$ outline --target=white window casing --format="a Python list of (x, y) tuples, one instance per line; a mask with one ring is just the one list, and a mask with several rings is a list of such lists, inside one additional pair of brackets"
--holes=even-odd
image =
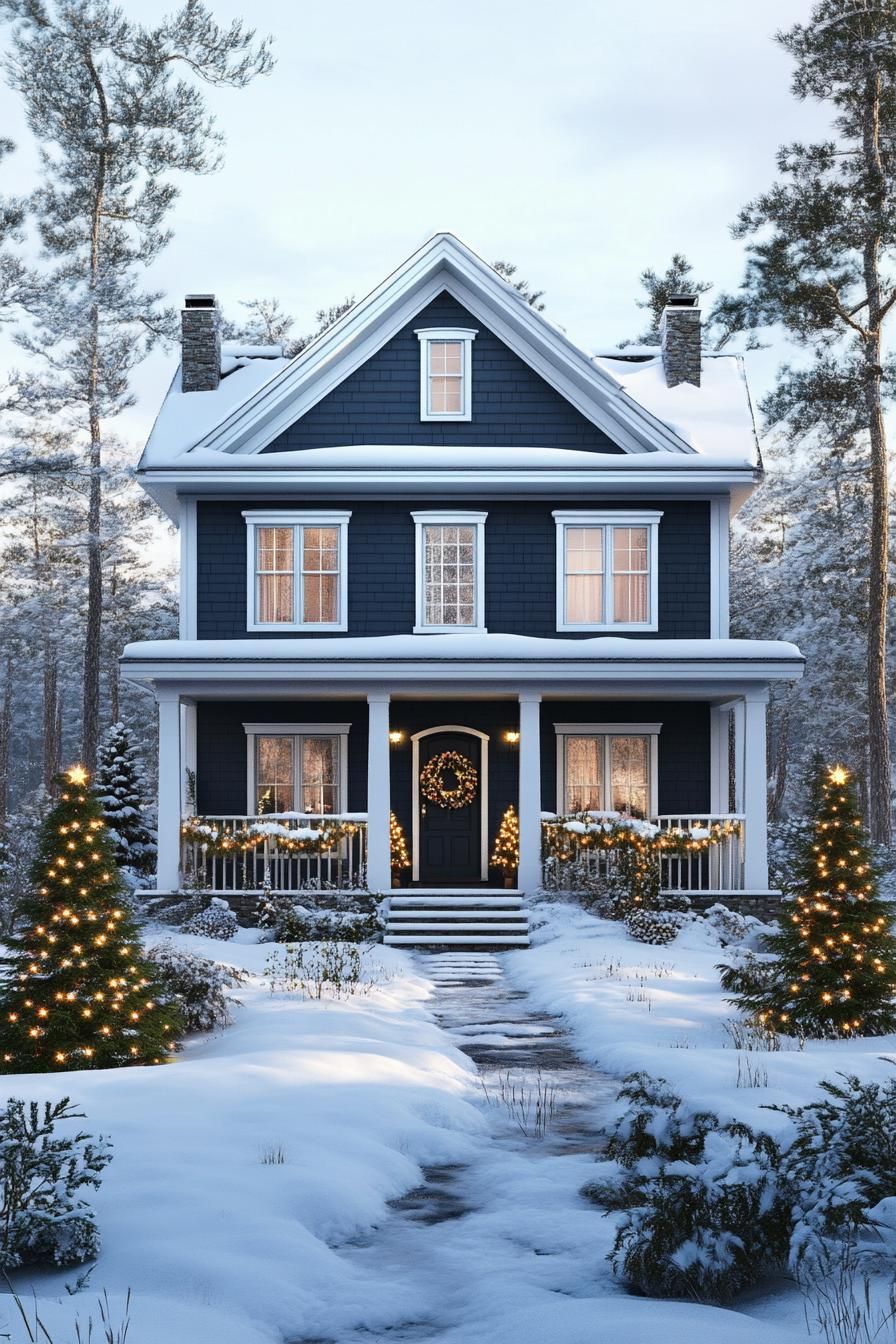
[(469, 422), (472, 417), (472, 343), (477, 334), (477, 329), (449, 328), (427, 328), (415, 330), (420, 346), (420, 421), (448, 421)]
[[(563, 632), (592, 631), (656, 631), (658, 627), (658, 538), (661, 511), (564, 511), (553, 511), (556, 527), (556, 578), (557, 630)], [(619, 604), (615, 580), (627, 578), (635, 581), (643, 578), (646, 602), (645, 620), (633, 620), (614, 608)], [(644, 529), (646, 536), (646, 570), (630, 561), (628, 567), (618, 564), (616, 558), (616, 532), (623, 541), (625, 532), (629, 533), (630, 555), (635, 554), (631, 529)], [(581, 611), (570, 611), (569, 577), (584, 579), (600, 578), (599, 584), (592, 584), (590, 593), (582, 585), (583, 601), (591, 601), (597, 608), (586, 618)], [(583, 546), (579, 564), (570, 568), (570, 546), (573, 541), (581, 541)]]
[[(331, 738), (337, 741), (337, 757), (335, 779), (335, 805), (333, 813), (346, 811), (348, 771), (348, 737), (351, 727), (349, 723), (243, 723), (247, 744), (247, 815), (258, 815), (258, 739), (269, 737), (278, 737), (292, 742), (293, 776), (291, 782), (294, 807), (285, 810), (305, 813), (300, 805), (305, 782), (302, 775), (302, 742), (308, 738)], [(308, 815), (316, 814), (312, 810)]]
[[(484, 622), (485, 526), (487, 516), (485, 512), (426, 511), (412, 513), (415, 525), (416, 613), (413, 633), (455, 633), (486, 632)], [(427, 577), (427, 544), (440, 556), (441, 577)], [(443, 619), (447, 609), (454, 608), (455, 621), (433, 619), (433, 606), (440, 606)], [(460, 529), (470, 530), (471, 542), (452, 540), (452, 534)], [(463, 561), (461, 547), (469, 543), (473, 549), (472, 563)], [(455, 561), (450, 566), (444, 562), (446, 554)], [(455, 578), (445, 575), (451, 568), (456, 570)], [(467, 594), (468, 589), (472, 590), (471, 601)], [(456, 553), (450, 557), (452, 547)]]
[(662, 725), (658, 723), (555, 723), (555, 730), (557, 743), (556, 806), (558, 814), (563, 815), (568, 811), (567, 775), (568, 747), (570, 739), (595, 739), (599, 744), (596, 753), (599, 759), (600, 778), (594, 781), (599, 787), (601, 796), (598, 810), (605, 811), (619, 810), (613, 807), (612, 765), (613, 761), (612, 740), (638, 738), (647, 740), (647, 791), (645, 816), (655, 816), (658, 812), (658, 740)]
[[(247, 631), (305, 631), (344, 632), (348, 630), (347, 611), (348, 585), (347, 544), (350, 511), (290, 511), (243, 511), (247, 527)], [(264, 579), (289, 580), (278, 596), (272, 599), (269, 588), (267, 600), (278, 605), (277, 619), (263, 619), (261, 585)], [(309, 619), (306, 613), (309, 607), (313, 610), (315, 587), (319, 607), (325, 603), (325, 591), (335, 596), (335, 619)], [(266, 551), (273, 558), (263, 570), (259, 566), (260, 552), (259, 541), (266, 535), (263, 529), (282, 532)], [(322, 538), (316, 550), (310, 544), (315, 530), (333, 530), (336, 539), (334, 568), (331, 547), (324, 548)], [(278, 550), (288, 554), (285, 561), (278, 554)], [(289, 543), (277, 548), (277, 540)]]

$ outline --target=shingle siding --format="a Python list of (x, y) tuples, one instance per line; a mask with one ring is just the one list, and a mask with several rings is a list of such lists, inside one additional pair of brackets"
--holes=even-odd
[[(487, 510), (485, 570), (486, 626), (490, 631), (556, 638), (556, 531), (552, 508), (569, 506), (560, 501), (456, 501), (422, 498), (399, 505), (383, 501), (313, 501), (312, 510), (351, 507), (352, 515), (348, 530), (348, 635), (369, 636), (411, 632), (415, 618), (415, 555), (412, 510), (435, 508)], [(700, 501), (655, 501), (626, 502), (579, 498), (577, 508), (661, 509), (659, 541), (659, 629), (654, 638), (701, 638), (710, 636), (710, 504)], [(246, 527), (242, 509), (266, 507), (265, 502), (200, 501), (197, 512), (198, 530), (197, 584), (198, 637), (204, 639), (245, 639), (247, 631)], [(302, 509), (297, 499), (277, 500), (277, 509)], [(255, 637), (276, 639), (284, 636), (266, 632)]]
[[(375, 354), (266, 447), (265, 453), (347, 445), (532, 446), (615, 453), (622, 450), (446, 292), (436, 298)], [(441, 326), (473, 328), (478, 332), (472, 344), (472, 418), (470, 422), (420, 422), (420, 346), (416, 329)]]

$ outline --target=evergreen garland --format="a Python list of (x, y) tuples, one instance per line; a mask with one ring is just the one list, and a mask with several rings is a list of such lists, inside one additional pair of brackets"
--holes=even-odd
[(19, 929), (9, 939), (0, 994), (0, 1071), (13, 1073), (113, 1067), (141, 1063), (160, 1063), (175, 1049), (180, 1020), (176, 1009), (161, 1004), (156, 972), (143, 956), (135, 920), (121, 899), (122, 885), (116, 864), (113, 844), (85, 769), (76, 766), (58, 778), (60, 797), (42, 824), (34, 870), (34, 891), (21, 901)]
[(117, 862), (144, 874), (154, 871), (157, 848), (154, 836), (146, 821), (146, 806), (147, 788), (144, 768), (131, 732), (123, 722), (111, 724), (100, 744), (96, 777), (96, 790), (114, 843)]
[(815, 812), (812, 828), (797, 857), (793, 886), (794, 902), (778, 933), (768, 937), (763, 946), (778, 957), (774, 963), (719, 967), (724, 988), (734, 991), (733, 1001), (772, 1030), (815, 1037), (884, 1034), (896, 1030), (896, 944), (889, 905), (879, 896), (874, 868), (846, 767), (837, 766), (821, 772), (814, 794)]

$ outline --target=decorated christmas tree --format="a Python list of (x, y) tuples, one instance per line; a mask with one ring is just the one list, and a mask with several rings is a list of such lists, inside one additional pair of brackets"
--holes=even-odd
[(86, 770), (76, 766), (58, 778), (59, 799), (42, 824), (33, 875), (35, 887), (21, 902), (17, 932), (9, 937), (0, 996), (0, 1072), (40, 1072), (162, 1062), (175, 1047), (180, 1023), (175, 1009), (160, 1003), (153, 970), (143, 956), (134, 919), (120, 899), (122, 888), (111, 839)]
[(842, 765), (821, 771), (815, 795), (813, 825), (797, 858), (792, 884), (793, 904), (785, 905), (781, 931), (765, 940), (765, 949), (777, 955), (773, 963), (721, 968), (723, 986), (735, 992), (734, 1000), (771, 1030), (817, 1037), (884, 1034), (896, 1030), (896, 939), (892, 930), (890, 907), (878, 894), (877, 881), (848, 772)]
[(154, 871), (156, 853), (155, 838), (147, 823), (146, 814), (147, 789), (144, 768), (131, 732), (125, 724), (119, 722), (110, 726), (100, 743), (95, 786), (115, 849), (117, 862), (141, 873)]
[(503, 814), (490, 862), (491, 866), (501, 869), (508, 877), (515, 872), (519, 864), (519, 824), (516, 809), (511, 804)]
[(407, 870), (411, 865), (406, 839), (402, 826), (393, 812), (390, 816), (390, 854), (391, 870), (393, 881), (399, 880), (402, 872)]

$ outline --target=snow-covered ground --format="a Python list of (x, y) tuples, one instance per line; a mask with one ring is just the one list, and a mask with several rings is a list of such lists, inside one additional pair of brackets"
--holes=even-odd
[[(87, 1290), (73, 1298), (65, 1292), (80, 1271), (14, 1274), (17, 1288), (38, 1293), (41, 1317), (68, 1344), (76, 1311), (84, 1322), (105, 1287), (117, 1312), (129, 1287), (133, 1293), (128, 1344), (257, 1344), (323, 1333), (362, 1316), (374, 1327), (393, 1310), (376, 1283), (329, 1248), (381, 1219), (387, 1201), (417, 1184), (420, 1164), (464, 1162), (487, 1123), (470, 1099), (475, 1091), (471, 1064), (432, 1022), (426, 1007), (429, 987), (404, 953), (378, 946), (369, 957), (385, 970), (385, 983), (345, 1002), (302, 1002), (297, 995), (271, 995), (261, 974), (271, 945), (255, 945), (249, 932), (237, 944), (177, 936), (177, 943), (248, 970), (254, 979), (239, 989), (234, 1025), (214, 1035), (195, 1037), (169, 1067), (4, 1077), (5, 1095), (42, 1099), (69, 1095), (87, 1115), (86, 1129), (111, 1136), (115, 1152), (99, 1192), (91, 1195), (104, 1245)], [(16, 1344), (27, 1337), (9, 1299), (0, 1299), (0, 1336), (9, 1329)], [(265, 1154), (282, 1147), (284, 1163), (267, 1164)]]
[[(374, 948), (368, 957), (381, 969), (369, 991), (346, 1001), (306, 1002), (291, 994), (271, 995), (261, 973), (272, 949), (247, 932), (230, 944), (177, 936), (176, 941), (249, 971), (233, 1027), (190, 1041), (175, 1063), (163, 1068), (6, 1078), (7, 1095), (56, 1098), (67, 1091), (86, 1113), (88, 1130), (112, 1136), (116, 1153), (94, 1202), (104, 1242), (86, 1291), (67, 1296), (79, 1272), (17, 1274), (17, 1286), (36, 1293), (40, 1313), (57, 1344), (69, 1344), (76, 1312), (85, 1323), (99, 1291), (108, 1290), (114, 1318), (129, 1287), (133, 1293), (129, 1344), (354, 1344), (361, 1339), (430, 1340), (451, 1344), (591, 1344), (602, 1337), (629, 1344), (660, 1334), (668, 1344), (778, 1344), (807, 1339), (800, 1295), (784, 1281), (737, 1304), (737, 1311), (631, 1298), (606, 1263), (615, 1221), (580, 1196), (581, 1186), (594, 1174), (594, 1129), (561, 1129), (555, 1144), (523, 1138), (501, 1108), (487, 1102), (462, 1045), (510, 1043), (519, 1061), (523, 1040), (548, 1032), (548, 1061), (569, 1048), (541, 1013), (562, 1015), (579, 1054), (595, 1064), (591, 1106), (600, 1115), (615, 1091), (604, 1075), (644, 1068), (667, 1078), (694, 1103), (777, 1129), (783, 1121), (762, 1104), (809, 1098), (821, 1077), (843, 1069), (885, 1077), (896, 1039), (808, 1045), (804, 1051), (750, 1054), (749, 1063), (768, 1072), (768, 1086), (738, 1087), (738, 1054), (723, 1025), (735, 1015), (722, 996), (714, 968), (722, 949), (697, 925), (664, 949), (637, 944), (621, 928), (566, 904), (545, 903), (535, 909), (536, 947), (496, 958), (453, 990), (450, 958), (417, 959), (396, 949)], [(448, 1169), (428, 1182), (458, 1201), (460, 1215), (428, 1220), (386, 1204), (421, 1184), (421, 1167)], [(7, 1303), (0, 1300), (0, 1330), (22, 1344), (27, 1337)], [(590, 1092), (589, 1070), (576, 1067), (575, 1087)], [(281, 1149), (283, 1162), (264, 1160)]]

